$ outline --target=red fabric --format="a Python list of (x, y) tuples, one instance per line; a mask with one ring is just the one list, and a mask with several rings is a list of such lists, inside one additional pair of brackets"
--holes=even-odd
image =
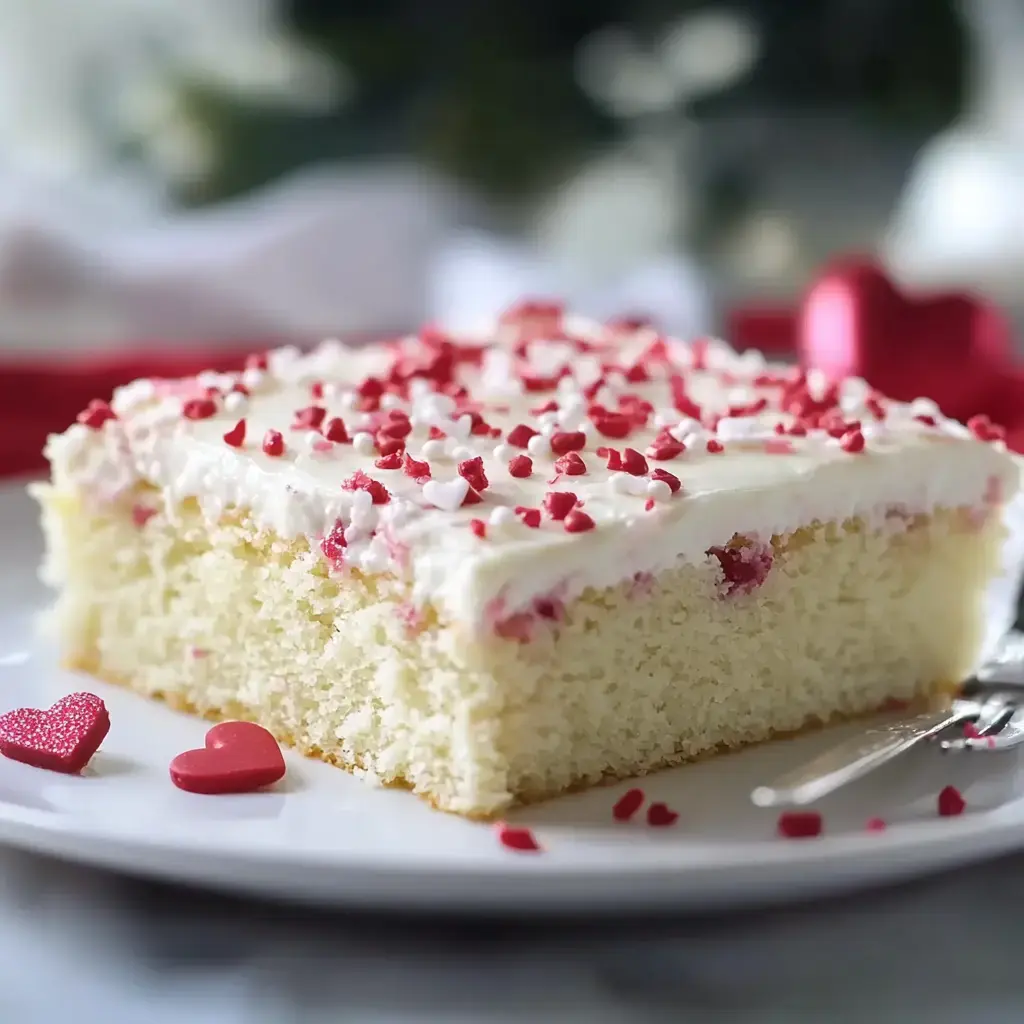
[(205, 369), (233, 370), (241, 368), (246, 352), (252, 351), (252, 345), (244, 348), (210, 350), (196, 349), (83, 357), (55, 357), (43, 359), (0, 359), (0, 476), (18, 475), (45, 469), (45, 462), (41, 453), (48, 433), (64, 430), (93, 398), (109, 397), (114, 388), (141, 377), (175, 378), (193, 375)]

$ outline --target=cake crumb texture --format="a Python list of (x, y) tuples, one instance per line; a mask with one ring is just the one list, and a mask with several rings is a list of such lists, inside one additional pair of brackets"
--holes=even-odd
[[(813, 524), (786, 536), (734, 539), (727, 550), (755, 552), (734, 557), (709, 553), (706, 560), (560, 602), (557, 595), (483, 633), (443, 620), (433, 606), (414, 608), (408, 584), (388, 574), (332, 574), (314, 541), (281, 539), (238, 510), (209, 525), (193, 500), (140, 517), (149, 496), (142, 487), (112, 504), (92, 505), (73, 491), (38, 485), (49, 549), (43, 577), (61, 592), (50, 620), (67, 663), (209, 717), (253, 719), (301, 751), (414, 791), (441, 809), (480, 818), (603, 779), (628, 777), (699, 756), (922, 695), (960, 679), (970, 669), (982, 635), (982, 594), (998, 567), (1003, 530), (998, 516), (967, 509), (938, 509), (927, 515)], [(731, 562), (758, 570), (725, 578)]]

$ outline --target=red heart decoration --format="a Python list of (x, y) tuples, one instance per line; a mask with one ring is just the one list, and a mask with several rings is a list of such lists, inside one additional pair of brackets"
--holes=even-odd
[(820, 276), (805, 297), (799, 319), (798, 343), (803, 364), (823, 370), (832, 379), (858, 375), (891, 398), (908, 402), (921, 395), (934, 399), (945, 414), (962, 420), (983, 409), (1001, 377), (1011, 366), (1012, 350), (1010, 326), (998, 310), (982, 300), (966, 294), (951, 293), (911, 296), (902, 293), (879, 266), (869, 260), (853, 259), (835, 263)]
[(286, 767), (278, 742), (269, 731), (253, 723), (234, 721), (217, 724), (205, 736), (205, 748), (189, 750), (177, 755), (169, 765), (172, 782), (181, 790), (209, 795), (250, 792), (277, 782), (285, 775)]
[(86, 766), (105, 738), (110, 728), (110, 718), (103, 701), (93, 693), (79, 692), (63, 697), (47, 710), (20, 708), (0, 715), (0, 755), (32, 766), (69, 774), (77, 774)]

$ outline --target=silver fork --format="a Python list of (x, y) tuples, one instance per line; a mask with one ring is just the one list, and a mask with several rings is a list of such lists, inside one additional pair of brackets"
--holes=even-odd
[(952, 727), (974, 721), (980, 739), (988, 736), (1006, 724), (1018, 704), (1024, 704), (1024, 633), (1014, 630), (1004, 636), (993, 653), (970, 679), (963, 683), (956, 698), (945, 708), (922, 712), (900, 720), (873, 727), (776, 779), (772, 784), (755, 788), (750, 797), (755, 805), (766, 808), (809, 804), (866, 775), (923, 742), (939, 736)]
[(989, 751), (1005, 751), (1024, 746), (1024, 708), (1019, 708), (1012, 713), (1004, 726), (995, 735), (981, 734), (942, 741), (940, 747), (945, 752), (974, 751), (978, 750)]

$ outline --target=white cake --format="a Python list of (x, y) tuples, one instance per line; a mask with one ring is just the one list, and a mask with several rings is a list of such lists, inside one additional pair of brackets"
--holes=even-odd
[(548, 304), (524, 304), (477, 338), (452, 338), (437, 330), (358, 351), (328, 342), (306, 355), (287, 348), (253, 360), (245, 373), (129, 384), (47, 444), (53, 480), (37, 487), (49, 546), (44, 575), (60, 591), (54, 621), (67, 664), (205, 716), (252, 719), (303, 751), (389, 784), (407, 785), (442, 809), (479, 817), (607, 778), (621, 778), (948, 688), (969, 669), (983, 634), (983, 590), (999, 568), (1002, 506), (1017, 489), (1017, 468), (989, 422), (954, 423), (923, 398), (909, 405), (887, 401), (857, 379), (831, 383), (709, 340), (685, 345), (641, 325), (580, 322)]

